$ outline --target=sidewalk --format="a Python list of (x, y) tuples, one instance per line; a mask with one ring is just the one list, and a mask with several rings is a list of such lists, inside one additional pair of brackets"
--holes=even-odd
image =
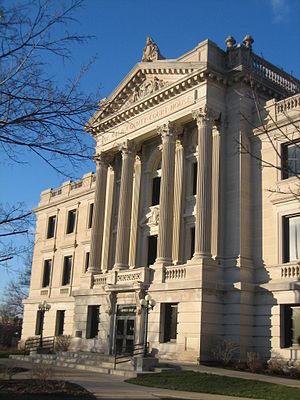
[[(192, 400), (246, 400), (245, 398), (219, 395), (188, 392), (179, 391), (149, 387), (135, 385), (124, 382), (124, 378), (118, 376), (102, 374), (88, 371), (83, 371), (69, 368), (57, 367), (55, 370), (56, 375), (61, 378), (80, 385), (92, 393), (100, 400), (152, 400), (164, 398), (168, 398)], [(196, 366), (192, 364), (180, 364), (182, 368), (197, 371), (247, 379), (257, 380), (286, 385), (300, 388), (300, 381), (241, 372), (204, 366)], [(17, 374), (14, 378), (23, 378), (30, 377), (30, 371)], [(24, 362), (18, 362), (18, 365), (30, 369), (31, 364)], [(0, 362), (5, 362), (5, 359), (1, 359)]]

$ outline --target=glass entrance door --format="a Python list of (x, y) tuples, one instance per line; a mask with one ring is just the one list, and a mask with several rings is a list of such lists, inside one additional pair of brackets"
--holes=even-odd
[(136, 306), (118, 306), (117, 316), (116, 321), (116, 347), (115, 349), (117, 354), (131, 354), (133, 350), (135, 329), (135, 318)]

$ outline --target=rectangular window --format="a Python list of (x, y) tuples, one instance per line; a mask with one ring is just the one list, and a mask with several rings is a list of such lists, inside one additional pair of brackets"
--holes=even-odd
[(72, 210), (68, 212), (67, 228), (67, 232), (65, 233), (69, 234), (74, 232), (75, 228), (76, 214), (76, 210)]
[(56, 314), (56, 319), (55, 332), (55, 336), (58, 336), (63, 335), (64, 329), (65, 311), (66, 310), (58, 310)]
[(190, 258), (192, 258), (194, 254), (195, 250), (195, 227), (192, 227), (190, 230), (190, 237), (191, 243), (190, 241), (191, 245), (190, 250), (191, 250), (190, 253)]
[(283, 262), (288, 262), (300, 259), (300, 215), (295, 216), (283, 217)]
[(89, 207), (89, 211), (88, 224), (88, 228), (89, 230), (92, 226), (93, 217), (94, 203), (91, 203)]
[(177, 322), (178, 308), (178, 304), (176, 303), (165, 303), (161, 304), (161, 330), (162, 328), (161, 341), (164, 342), (175, 342), (177, 337)]
[(36, 320), (35, 335), (39, 335), (41, 334), (42, 322), (42, 311), (40, 310), (38, 310), (36, 316)]
[(90, 253), (91, 252), (86, 252), (85, 255), (85, 272), (87, 271), (89, 267)]
[(157, 256), (157, 235), (153, 235), (148, 237), (148, 253), (147, 266), (152, 265), (154, 264)]
[(56, 216), (51, 216), (50, 218), (49, 216), (48, 223), (47, 238), (53, 238), (55, 233)]
[(197, 169), (198, 165), (196, 161), (195, 163), (192, 164), (192, 194), (195, 195), (197, 194)]
[(152, 206), (157, 205), (159, 204), (160, 198), (160, 186), (161, 178), (159, 177), (154, 177), (152, 181), (152, 200), (151, 204)]
[(91, 305), (93, 306), (88, 306), (87, 326), (86, 333), (86, 337), (87, 339), (94, 338), (98, 336), (99, 322), (99, 316), (100, 306), (98, 305)]
[(63, 273), (62, 286), (70, 284), (71, 273), (72, 267), (72, 256), (65, 256), (64, 258)]
[(300, 305), (296, 304), (290, 305), (285, 304), (280, 306), (280, 344), (282, 348), (290, 347), (294, 345), (299, 346), (300, 344)]
[(286, 144), (282, 145), (282, 150), (281, 154), (282, 158), (282, 163), (281, 167), (282, 171), (282, 179), (287, 179), (289, 178), (300, 174), (300, 142), (293, 144)]
[(42, 287), (48, 287), (50, 283), (50, 279), (51, 271), (52, 260), (45, 260), (44, 263), (43, 278), (42, 283)]

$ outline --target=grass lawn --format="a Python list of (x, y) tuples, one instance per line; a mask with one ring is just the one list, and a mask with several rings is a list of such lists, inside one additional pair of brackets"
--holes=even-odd
[(300, 389), (286, 386), (263, 382), (243, 379), (189, 371), (179, 371), (170, 371), (154, 374), (147, 374), (139, 376), (135, 378), (128, 379), (126, 382), (139, 385), (157, 387), (166, 389), (206, 393), (233, 396), (269, 400), (300, 400)]

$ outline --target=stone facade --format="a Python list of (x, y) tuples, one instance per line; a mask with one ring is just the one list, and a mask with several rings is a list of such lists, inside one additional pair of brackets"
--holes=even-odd
[[(96, 175), (87, 174), (78, 182), (66, 182), (60, 189), (43, 191), (40, 203), (36, 209), (37, 225), (30, 294), (25, 301), (23, 339), (38, 334), (37, 317), (38, 303), (45, 299), (52, 307), (45, 315), (44, 336), (71, 334), (73, 349), (113, 353), (116, 349), (124, 351), (133, 343), (142, 343), (144, 334), (144, 314), (139, 301), (147, 292), (157, 301), (154, 309), (149, 313), (148, 336), (150, 351), (158, 357), (197, 362), (210, 359), (215, 340), (227, 339), (239, 344), (239, 358), (245, 358), (248, 351), (259, 351), (264, 358), (268, 358), (272, 349), (279, 351), (287, 358), (296, 357), (299, 346), (292, 337), (295, 333), (300, 302), (298, 286), (299, 276), (299, 240), (289, 247), (284, 236), (289, 228), (299, 233), (299, 171), (283, 176), (281, 162), (292, 149), (299, 158), (296, 142), (299, 138), (300, 108), (300, 82), (259, 57), (252, 50), (252, 38), (247, 34), (243, 44), (236, 45), (232, 36), (226, 40), (228, 50), (224, 51), (207, 39), (194, 49), (175, 60), (164, 59), (152, 39), (148, 39), (141, 62), (136, 65), (110, 96), (100, 102), (99, 109), (87, 124), (86, 129), (96, 140)], [(250, 87), (255, 89), (260, 104), (264, 106), (258, 116)]]

